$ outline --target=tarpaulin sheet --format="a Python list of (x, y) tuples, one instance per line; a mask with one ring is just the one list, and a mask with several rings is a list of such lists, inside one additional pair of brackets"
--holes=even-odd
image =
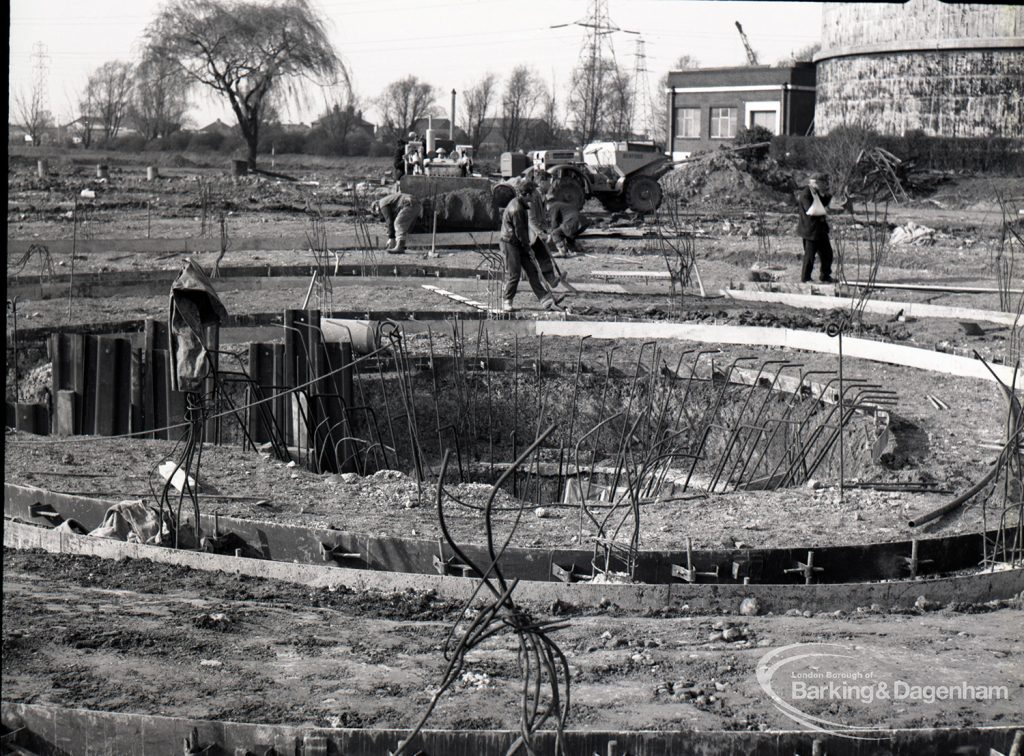
[(170, 346), (174, 368), (171, 375), (171, 389), (177, 391), (196, 391), (201, 389), (208, 372), (207, 352), (204, 340), (204, 331), (206, 327), (220, 323), (227, 318), (227, 313), (206, 273), (190, 258), (172, 285), (170, 294), (169, 315)]

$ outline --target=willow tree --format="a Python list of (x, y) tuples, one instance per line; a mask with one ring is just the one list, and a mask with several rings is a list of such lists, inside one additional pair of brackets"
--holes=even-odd
[(260, 127), (271, 98), (283, 99), (302, 93), (302, 84), (309, 81), (334, 86), (341, 79), (348, 85), (347, 72), (328, 39), (324, 22), (306, 0), (284, 0), (280, 2), (264, 3), (247, 0), (176, 0), (163, 8), (146, 32), (148, 55), (175, 62), (191, 81), (210, 88), (229, 102), (247, 146), (249, 167), (255, 168)]

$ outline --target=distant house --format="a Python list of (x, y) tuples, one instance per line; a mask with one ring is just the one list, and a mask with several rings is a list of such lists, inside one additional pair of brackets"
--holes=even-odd
[(225, 137), (230, 137), (236, 135), (236, 128), (224, 123), (218, 118), (213, 122), (197, 130), (200, 133), (218, 133)]
[(695, 69), (669, 72), (667, 85), (669, 150), (674, 159), (682, 159), (697, 151), (714, 149), (733, 140), (739, 127), (762, 126), (777, 135), (786, 134), (804, 135), (811, 130), (814, 118), (816, 79), (814, 63), (799, 62), (786, 67), (752, 66)]
[[(485, 118), (482, 123), (482, 136), (480, 153), (501, 152), (507, 148), (503, 134), (505, 123), (504, 117)], [(532, 149), (540, 149), (551, 145), (533, 143), (537, 138), (545, 139), (550, 132), (548, 125), (543, 119), (535, 118), (524, 119), (522, 132), (527, 143), (524, 147)]]
[[(372, 140), (377, 130), (377, 126), (363, 118), (361, 112), (357, 112), (354, 121), (351, 126), (349, 134), (353, 135), (358, 133), (363, 135)], [(324, 116), (312, 122), (311, 128), (315, 129), (321, 126), (330, 116)]]
[(12, 145), (17, 145), (26, 144), (31, 145), (33, 141), (27, 129), (21, 125), (9, 123), (8, 128), (8, 143)]
[(454, 138), (450, 135), (451, 122), (451, 118), (432, 117), (418, 119), (415, 123), (414, 130), (423, 137), (428, 128), (432, 129), (436, 137), (446, 139), (453, 139), (458, 143), (468, 142), (468, 136), (461, 127), (456, 126)]

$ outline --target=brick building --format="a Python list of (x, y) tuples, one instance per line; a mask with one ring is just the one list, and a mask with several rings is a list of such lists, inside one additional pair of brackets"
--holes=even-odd
[(668, 76), (669, 149), (674, 159), (682, 159), (694, 152), (714, 149), (733, 140), (739, 127), (763, 126), (775, 134), (807, 134), (813, 126), (815, 102), (815, 66), (811, 63), (798, 63), (787, 67), (750, 66), (696, 69), (670, 72)]

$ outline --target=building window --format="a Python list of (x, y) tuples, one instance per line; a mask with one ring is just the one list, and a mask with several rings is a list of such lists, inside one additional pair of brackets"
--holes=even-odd
[(676, 109), (675, 137), (680, 138), (700, 138), (700, 108), (695, 108), (685, 107)]
[(766, 129), (772, 133), (777, 135), (777, 113), (774, 111), (751, 111), (750, 115), (751, 127), (760, 126)]
[(736, 134), (737, 122), (737, 108), (730, 108), (719, 107), (711, 109), (710, 134), (711, 138), (717, 138), (721, 139), (734, 138)]

